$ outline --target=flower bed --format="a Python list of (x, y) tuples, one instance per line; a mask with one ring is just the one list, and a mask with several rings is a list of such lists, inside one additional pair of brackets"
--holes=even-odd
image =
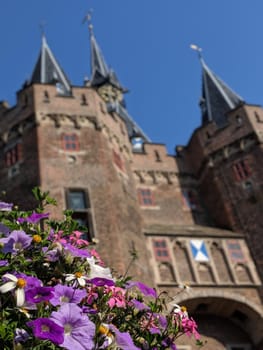
[(55, 203), (46, 193), (41, 193), (39, 189), (34, 189), (34, 193), (40, 204), (34, 211), (21, 212), (8, 203), (0, 202), (0, 269), (1, 273), (0, 294), (1, 307), (0, 322), (0, 346), (1, 350), (14, 349), (69, 349), (80, 350), (113, 349), (131, 350), (140, 349), (176, 349), (176, 339), (183, 334), (195, 337), (197, 344), (201, 344), (195, 321), (189, 317), (185, 309), (175, 304), (168, 310), (164, 294), (158, 295), (156, 290), (128, 277), (113, 277), (109, 268), (104, 265), (92, 243), (86, 241), (83, 237), (83, 230), (71, 217), (71, 212), (65, 212), (65, 219), (61, 222), (50, 219), (44, 209), (46, 204)]

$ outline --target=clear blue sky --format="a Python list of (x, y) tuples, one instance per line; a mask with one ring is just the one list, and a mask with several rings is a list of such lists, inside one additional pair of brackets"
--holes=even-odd
[(20, 89), (23, 83), (31, 74), (39, 52), (41, 41), (39, 25), (42, 21), (46, 22), (45, 30), (49, 46), (74, 85), (81, 85), (85, 75), (90, 75), (90, 61), (89, 38), (87, 26), (82, 24), (82, 19), (89, 9), (93, 7), (93, 22), (95, 35), (108, 64), (115, 70), (122, 84), (131, 91), (125, 96), (129, 112), (153, 142), (166, 143), (169, 153), (173, 153), (176, 144), (186, 144), (194, 128), (200, 125), (200, 112), (198, 103), (201, 92), (201, 70), (196, 54), (188, 47), (192, 42), (203, 48), (203, 55), (208, 66), (249, 103), (263, 104), (263, 0), (1, 0), (0, 19), (0, 100), (8, 100), (10, 104), (14, 104), (16, 91)]

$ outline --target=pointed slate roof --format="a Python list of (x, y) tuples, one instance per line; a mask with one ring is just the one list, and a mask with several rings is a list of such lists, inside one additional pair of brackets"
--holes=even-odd
[[(117, 76), (113, 70), (109, 69), (101, 50), (97, 42), (93, 32), (93, 27), (91, 23), (89, 23), (90, 38), (91, 52), (91, 77), (90, 84), (94, 87), (98, 87), (105, 84), (110, 84), (115, 87), (119, 89), (123, 92), (128, 91), (124, 88), (123, 88)], [(141, 138), (143, 142), (151, 142), (147, 135), (146, 135), (129, 114), (125, 106), (125, 102), (124, 100), (121, 102), (116, 101), (107, 104), (107, 108), (109, 113), (114, 112), (118, 114), (124, 121), (126, 125), (127, 131), (130, 139), (137, 138)]]
[(108, 112), (114, 112), (118, 114), (124, 121), (126, 125), (127, 131), (130, 139), (136, 138), (140, 138), (144, 142), (151, 142), (149, 138), (137, 124), (129, 114), (126, 108), (120, 103), (116, 101), (116, 102), (112, 103), (108, 103), (107, 106)]
[(215, 73), (211, 71), (202, 58), (200, 58), (202, 67), (202, 96), (200, 101), (200, 105), (202, 114), (202, 125), (209, 121), (214, 121), (220, 127), (225, 126), (227, 122), (227, 118), (226, 113), (231, 110), (235, 108), (239, 105), (244, 103), (244, 100), (238, 95), (221, 80)]
[(91, 55), (91, 85), (94, 86), (99, 86), (108, 83), (116, 87), (122, 91), (124, 92), (125, 90), (120, 83), (117, 77), (117, 76), (113, 70), (108, 68), (108, 66), (104, 58), (101, 50), (97, 42), (93, 32), (93, 28), (91, 24), (89, 25), (90, 33)]
[(43, 34), (42, 39), (42, 44), (40, 53), (29, 83), (53, 84), (56, 85), (60, 93), (66, 95), (71, 95), (71, 89), (70, 82), (63, 70), (55, 58), (47, 43), (45, 36)]

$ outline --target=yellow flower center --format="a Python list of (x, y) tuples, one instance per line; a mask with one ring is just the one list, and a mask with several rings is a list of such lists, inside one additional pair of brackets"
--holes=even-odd
[(37, 235), (33, 235), (33, 242), (38, 243), (40, 243), (42, 240), (41, 236), (36, 234)]
[(75, 275), (76, 278), (81, 278), (82, 277), (82, 273), (80, 272), (76, 272)]
[(65, 324), (64, 327), (64, 331), (66, 335), (70, 335), (72, 330), (72, 326), (69, 324)]
[(181, 306), (181, 310), (182, 312), (186, 312), (187, 310), (188, 309), (184, 306)]
[(25, 287), (27, 283), (25, 279), (21, 278), (18, 278), (17, 282), (16, 283), (17, 287), (20, 288), (24, 288)]
[(108, 337), (112, 336), (112, 335), (109, 329), (105, 326), (104, 325), (100, 325), (99, 327), (99, 331), (100, 333), (105, 335), (106, 336), (110, 336)]
[(50, 330), (50, 328), (46, 325), (42, 325), (41, 328), (42, 332), (49, 332)]

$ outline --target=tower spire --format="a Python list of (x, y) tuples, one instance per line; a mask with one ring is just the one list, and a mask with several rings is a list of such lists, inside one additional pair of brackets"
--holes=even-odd
[(244, 100), (236, 93), (222, 80), (209, 68), (205, 62), (201, 53), (202, 49), (196, 45), (189, 46), (194, 50), (198, 52), (198, 56), (201, 64), (202, 70), (202, 95), (200, 101), (200, 105), (202, 116), (202, 124), (205, 124), (206, 122), (213, 121), (220, 127), (226, 126), (227, 120), (227, 113), (231, 110), (244, 103)]
[(99, 46), (95, 37), (93, 27), (91, 13), (92, 15), (92, 10), (90, 10), (84, 19), (84, 22), (88, 22), (88, 26), (90, 37), (91, 62), (91, 81), (90, 79), (91, 86), (98, 87), (105, 84), (110, 84), (118, 89), (122, 92), (126, 91), (122, 86), (119, 81), (114, 71), (108, 67), (107, 63)]
[(52, 84), (56, 85), (58, 90), (60, 94), (65, 95), (71, 95), (71, 89), (70, 82), (66, 75), (53, 54), (47, 43), (46, 37), (44, 32), (42, 28), (42, 41), (40, 53), (37, 62), (35, 66), (29, 83)]

